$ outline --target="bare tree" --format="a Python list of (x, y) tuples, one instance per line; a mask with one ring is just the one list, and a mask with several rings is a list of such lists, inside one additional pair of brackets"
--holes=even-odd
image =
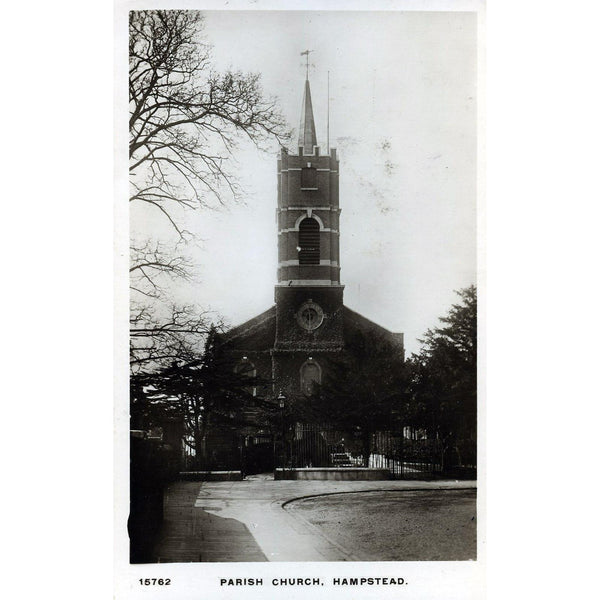
[(174, 361), (193, 361), (202, 352), (204, 341), (209, 331), (222, 329), (222, 323), (211, 313), (190, 305), (162, 307), (156, 308), (143, 303), (132, 302), (130, 314), (130, 364), (132, 373), (138, 373), (142, 371), (153, 371), (169, 365)]
[(149, 298), (158, 298), (165, 294), (165, 287), (172, 278), (178, 278), (190, 282), (193, 278), (193, 264), (190, 259), (178, 251), (179, 244), (170, 246), (163, 242), (150, 240), (145, 240), (140, 243), (132, 242), (131, 247), (132, 255), (136, 256), (136, 260), (131, 262), (129, 271), (131, 290)]
[(268, 141), (276, 140), (281, 143), (290, 136), (275, 100), (266, 98), (261, 88), (259, 75), (236, 72), (217, 73), (210, 67), (210, 47), (201, 41), (202, 15), (196, 11), (131, 11), (129, 28), (130, 168), (132, 189), (130, 201), (144, 203), (158, 209), (182, 238), (189, 234), (173, 215), (175, 207), (196, 208), (223, 204), (226, 192), (236, 198), (239, 191), (238, 184), (227, 167), (240, 135), (246, 137), (260, 148), (265, 148)]
[(203, 17), (199, 11), (131, 11), (129, 24), (130, 180), (130, 203), (156, 211), (179, 242), (169, 245), (164, 229), (157, 236), (145, 231), (142, 240), (132, 240), (130, 251), (130, 278), (132, 295), (131, 322), (131, 362), (133, 370), (160, 365), (173, 358), (192, 360), (190, 354), (199, 349), (213, 319), (204, 312), (189, 306), (171, 306), (168, 289), (173, 280), (192, 281), (194, 264), (186, 255), (185, 244), (195, 236), (185, 228), (185, 210), (222, 206), (228, 199), (237, 200), (241, 190), (229, 167), (239, 140), (245, 137), (263, 151), (274, 141), (281, 144), (290, 137), (275, 99), (264, 96), (259, 75), (234, 72), (217, 73), (210, 65), (210, 46), (202, 40)]

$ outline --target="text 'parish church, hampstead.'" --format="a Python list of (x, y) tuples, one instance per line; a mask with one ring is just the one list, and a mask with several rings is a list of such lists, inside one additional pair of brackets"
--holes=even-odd
[(275, 286), (275, 305), (261, 314), (229, 331), (224, 338), (234, 346), (240, 365), (244, 370), (273, 381), (273, 394), (283, 392), (288, 398), (310, 393), (314, 382), (321, 382), (327, 371), (329, 360), (344, 351), (345, 344), (357, 331), (372, 332), (391, 340), (403, 354), (403, 334), (390, 332), (343, 305), (344, 288), (340, 279), (340, 229), (339, 162), (336, 151), (333, 147), (327, 155), (321, 154), (317, 140), (309, 82), (307, 77), (304, 92), (297, 155), (282, 148), (277, 161), (278, 192), (277, 197), (278, 248), (277, 282)]

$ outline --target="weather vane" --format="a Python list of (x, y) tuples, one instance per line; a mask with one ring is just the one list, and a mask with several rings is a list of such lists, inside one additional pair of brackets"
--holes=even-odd
[(308, 49), (302, 52), (301, 51), (301, 56), (306, 56), (306, 79), (308, 79), (309, 59), (309, 54), (314, 51)]

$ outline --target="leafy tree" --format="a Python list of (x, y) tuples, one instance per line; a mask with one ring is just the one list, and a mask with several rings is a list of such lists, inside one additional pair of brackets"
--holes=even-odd
[(188, 362), (176, 363), (156, 374), (151, 375), (145, 374), (132, 378), (132, 398), (139, 401), (137, 412), (141, 411), (156, 422), (173, 415), (180, 416), (184, 422), (186, 444), (193, 450), (198, 458), (202, 458), (208, 436), (211, 431), (234, 431), (246, 425), (256, 424), (255, 418), (261, 421), (269, 419), (273, 410), (272, 404), (255, 394), (254, 390), (266, 386), (269, 382), (252, 374), (248, 368), (244, 369), (232, 356), (232, 347), (221, 342), (216, 328), (211, 328), (203, 352), (199, 358)]
[(332, 360), (328, 367), (326, 376), (313, 395), (299, 402), (297, 410), (300, 418), (330, 423), (359, 434), (362, 441), (365, 466), (368, 466), (372, 437), (377, 430), (389, 430), (401, 416), (403, 391), (405, 387), (403, 357), (397, 346), (383, 336), (372, 332), (358, 332), (347, 341), (343, 357), (338, 360)]
[(411, 384), (410, 421), (416, 426), (426, 428), (430, 435), (434, 435), (441, 441), (446, 463), (450, 451), (455, 451), (459, 466), (466, 458), (470, 463), (475, 461), (477, 415), (477, 295), (475, 285), (457, 292), (462, 302), (453, 305), (446, 316), (440, 318), (442, 325), (427, 331), (421, 341), (423, 345), (421, 351), (410, 358)]

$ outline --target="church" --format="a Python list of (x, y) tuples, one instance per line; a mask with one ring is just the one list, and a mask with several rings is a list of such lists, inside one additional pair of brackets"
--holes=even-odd
[(292, 398), (311, 393), (314, 382), (321, 382), (326, 375), (329, 361), (344, 352), (345, 342), (358, 330), (365, 332), (371, 331), (391, 341), (403, 356), (403, 334), (390, 332), (344, 305), (344, 286), (341, 281), (340, 248), (340, 216), (341, 212), (339, 188), (340, 164), (336, 149), (332, 148), (323, 154), (317, 140), (308, 75), (304, 85), (297, 154), (282, 148), (277, 159), (277, 232), (278, 256), (277, 279), (274, 290), (274, 305), (262, 313), (226, 333), (224, 338), (234, 346), (238, 365), (246, 372), (273, 381), (272, 395), (274, 399), (281, 395)]

